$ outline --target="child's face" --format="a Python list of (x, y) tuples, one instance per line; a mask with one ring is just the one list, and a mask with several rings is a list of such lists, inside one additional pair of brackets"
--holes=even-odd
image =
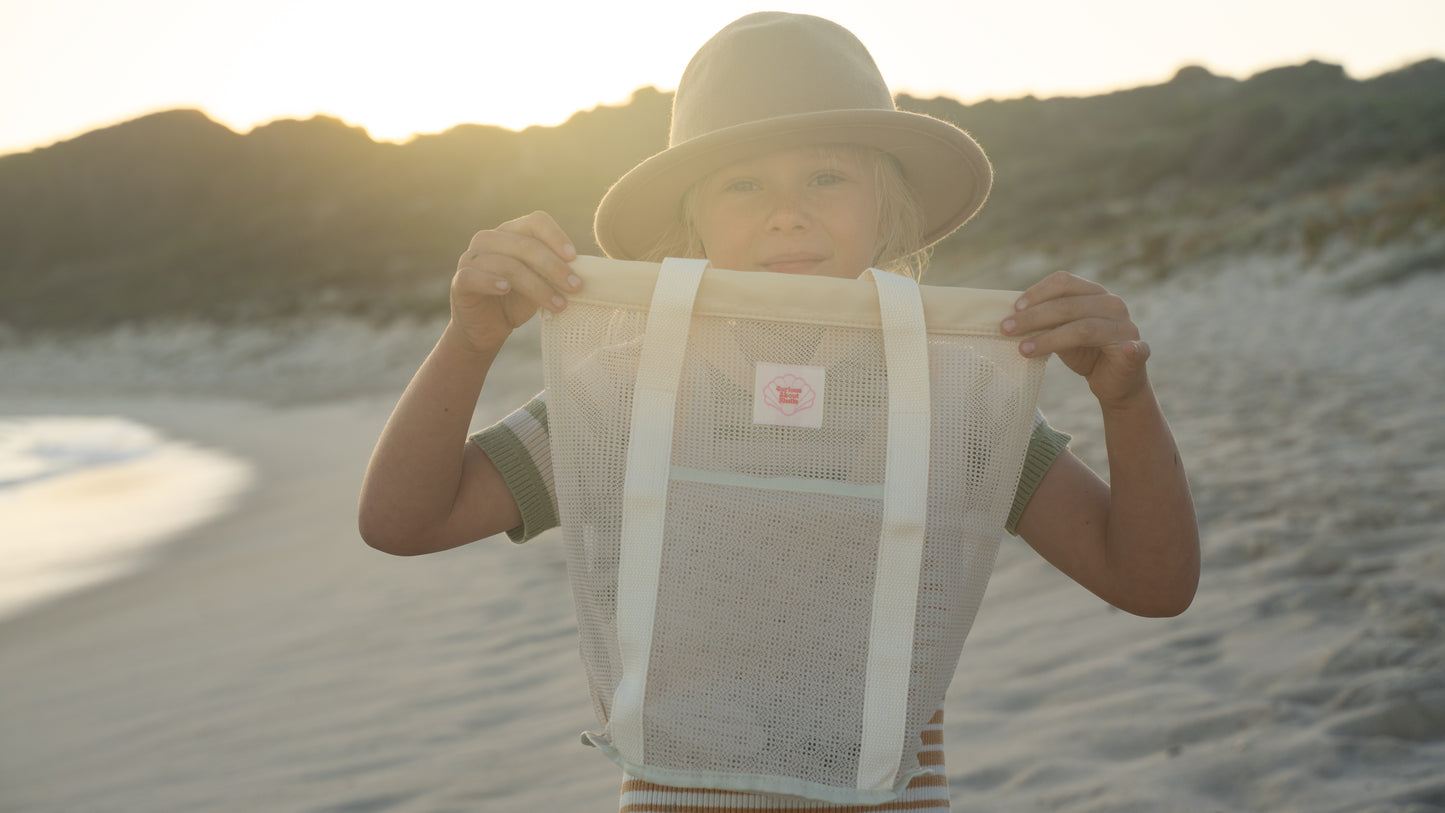
[(864, 150), (807, 147), (777, 151), (737, 163), (712, 174), (699, 185), (694, 208), (695, 225), (708, 259), (715, 267), (746, 271), (757, 270), (855, 279), (874, 263), (879, 231), (879, 206), (875, 166)]

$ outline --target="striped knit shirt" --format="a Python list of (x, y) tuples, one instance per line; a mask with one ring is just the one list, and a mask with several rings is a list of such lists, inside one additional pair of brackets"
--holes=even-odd
[[(944, 764), (941, 706), (921, 731), (920, 764), (935, 773), (914, 778), (895, 801), (876, 806), (843, 806), (734, 791), (676, 788), (655, 784), (624, 774), (620, 803), (620, 813), (708, 813), (722, 811), (758, 813), (799, 810), (861, 811), (949, 810), (949, 796)], [(513, 542), (522, 543), (559, 524), (544, 392), (498, 423), (472, 434), (469, 439), (485, 452), (500, 471), (519, 508), (523, 522), (507, 532)], [(1005, 527), (1012, 534), (1027, 503), (1050, 465), (1066, 447), (1070, 437), (1053, 429), (1041, 415), (1036, 413), (1023, 471)]]

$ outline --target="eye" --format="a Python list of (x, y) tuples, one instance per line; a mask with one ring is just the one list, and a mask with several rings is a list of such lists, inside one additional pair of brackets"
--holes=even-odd
[(746, 192), (755, 191), (760, 187), (755, 182), (749, 179), (738, 179), (728, 183), (723, 187), (724, 191), (731, 192)]
[(846, 179), (840, 172), (829, 170), (817, 174), (813, 180), (813, 184), (819, 186), (831, 186), (842, 182)]

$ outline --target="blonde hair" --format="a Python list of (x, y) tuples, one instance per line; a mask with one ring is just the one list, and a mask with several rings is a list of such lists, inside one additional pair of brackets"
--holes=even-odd
[[(898, 161), (882, 151), (849, 145), (823, 145), (818, 149), (826, 155), (833, 155), (842, 150), (855, 150), (873, 166), (878, 203), (879, 230), (873, 264), (882, 270), (919, 280), (927, 266), (931, 251), (923, 245), (924, 214), (918, 195), (904, 177)], [(706, 181), (705, 177), (689, 188), (682, 198), (678, 217), (641, 259), (657, 263), (667, 257), (704, 258), (705, 250), (695, 225), (698, 189)]]

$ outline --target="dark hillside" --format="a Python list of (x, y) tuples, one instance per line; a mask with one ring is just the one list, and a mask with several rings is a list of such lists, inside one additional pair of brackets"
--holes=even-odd
[[(620, 106), (581, 111), (560, 126), (519, 132), (469, 124), (400, 145), (375, 142), (362, 130), (329, 118), (278, 121), (241, 136), (191, 110), (151, 115), (35, 151), (0, 157), (0, 323), (19, 330), (84, 330), (157, 319), (253, 320), (317, 312), (348, 313), (382, 321), (401, 314), (444, 314), (448, 274), (473, 232), (538, 208), (551, 211), (585, 251), (590, 249), (591, 211), (609, 184), (636, 161), (664, 147), (671, 97), (647, 87)], [(900, 97), (900, 106), (956, 122), (979, 138), (996, 166), (997, 182), (984, 213), (938, 248), (932, 282), (963, 282), (994, 267), (1066, 265), (1102, 275), (1133, 267), (1168, 274), (1196, 259), (1237, 251), (1317, 251), (1342, 239), (1364, 247), (1398, 239), (1417, 245), (1410, 268), (1430, 267), (1445, 215), (1445, 62), (1430, 60), (1364, 82), (1349, 78), (1339, 67), (1316, 62), (1264, 72), (1242, 82), (1186, 67), (1169, 83), (1087, 98), (1020, 99), (963, 105), (951, 99)]]
[(1211, 217), (1240, 206), (1266, 208), (1379, 173), (1417, 167), (1437, 173), (1445, 156), (1445, 62), (1431, 60), (1366, 82), (1349, 79), (1338, 66), (1316, 62), (1264, 72), (1242, 82), (1214, 76), (1202, 68), (1185, 68), (1170, 83), (1088, 98), (1026, 99), (963, 106), (949, 99), (900, 99), (901, 106), (963, 125), (987, 147), (997, 173), (994, 195), (967, 234), (977, 250), (1040, 245), (1051, 252), (1080, 242), (1132, 238), (1170, 216)]

